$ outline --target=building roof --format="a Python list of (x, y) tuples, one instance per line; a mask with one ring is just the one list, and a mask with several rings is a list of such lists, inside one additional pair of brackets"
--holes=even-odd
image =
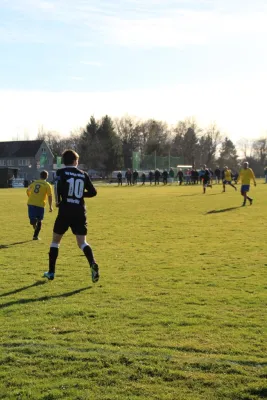
[(43, 142), (43, 140), (34, 140), (30, 141), (16, 141), (4, 142), (0, 142), (0, 156), (1, 158), (6, 157), (35, 157), (36, 154), (40, 148)]

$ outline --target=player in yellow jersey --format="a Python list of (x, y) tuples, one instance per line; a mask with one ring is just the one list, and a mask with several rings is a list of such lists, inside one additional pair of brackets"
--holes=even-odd
[(33, 227), (34, 231), (33, 240), (38, 240), (39, 238), (38, 236), (41, 229), (42, 223), (44, 216), (44, 210), (46, 203), (48, 197), (49, 209), (50, 213), (53, 210), (52, 205), (52, 192), (51, 185), (46, 181), (48, 177), (48, 172), (43, 170), (40, 174), (40, 179), (35, 181), (31, 183), (27, 190), (28, 202), (28, 212), (30, 223)]
[(237, 181), (241, 180), (241, 194), (244, 198), (244, 202), (243, 202), (242, 206), (245, 206), (246, 204), (246, 200), (248, 199), (250, 203), (251, 206), (253, 201), (254, 200), (250, 197), (248, 197), (247, 193), (249, 192), (250, 186), (250, 181), (253, 180), (254, 182), (254, 186), (256, 186), (256, 182), (254, 173), (252, 169), (250, 167), (249, 169), (249, 164), (248, 162), (244, 162), (243, 165), (244, 168), (240, 170), (239, 177), (238, 175)]
[(225, 192), (226, 185), (230, 185), (232, 187), (236, 190), (237, 190), (236, 186), (235, 186), (231, 183), (232, 181), (232, 171), (226, 166), (224, 167), (224, 171), (223, 188), (223, 192)]

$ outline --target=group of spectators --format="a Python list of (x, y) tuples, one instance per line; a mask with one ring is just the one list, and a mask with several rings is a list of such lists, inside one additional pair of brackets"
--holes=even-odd
[[(167, 186), (168, 180), (172, 183), (174, 180), (175, 174), (174, 169), (170, 168), (169, 172), (165, 169), (162, 173), (158, 168), (154, 171), (150, 170), (147, 176), (144, 171), (140, 173), (136, 170), (132, 171), (131, 169), (126, 170), (124, 178), (125, 178), (126, 185), (136, 185), (139, 179), (144, 186), (147, 180), (151, 185), (154, 183), (159, 185), (159, 184), (162, 179), (163, 184)], [(122, 172), (118, 172), (117, 177), (118, 185), (122, 185), (123, 181), (123, 177)]]
[[(185, 170), (179, 169), (176, 175), (172, 167), (168, 172), (166, 168), (161, 172), (158, 168), (153, 171), (151, 169), (147, 175), (145, 172), (139, 172), (135, 170), (128, 169), (125, 173), (124, 177), (121, 171), (117, 173), (117, 179), (118, 185), (122, 185), (123, 181), (123, 177), (125, 180), (127, 186), (136, 185), (139, 180), (143, 186), (146, 182), (157, 185), (161, 182), (166, 186), (168, 182), (172, 184), (176, 178), (179, 185), (186, 184), (186, 185), (197, 184), (201, 183), (206, 172), (204, 168), (198, 170), (194, 168), (190, 168)], [(211, 183), (214, 179), (218, 184), (224, 180), (224, 171), (218, 167), (213, 171), (208, 169), (210, 177)], [(238, 173), (232, 173), (233, 180), (236, 180), (238, 176)]]

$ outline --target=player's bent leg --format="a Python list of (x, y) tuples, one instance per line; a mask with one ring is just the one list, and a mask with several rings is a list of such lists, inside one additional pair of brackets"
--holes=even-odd
[(28, 205), (28, 216), (30, 221), (30, 225), (34, 226), (33, 227), (34, 230), (37, 222), (37, 220), (35, 211), (35, 207), (31, 205)]
[(85, 235), (76, 235), (76, 237), (77, 243), (79, 247), (83, 252), (87, 253), (88, 256), (87, 257), (88, 260), (90, 265), (93, 263), (95, 263), (94, 254), (93, 256), (93, 251), (89, 243), (87, 243)]
[(34, 232), (33, 239), (34, 240), (38, 240), (39, 238), (38, 236), (40, 232), (42, 226), (42, 222), (41, 220), (37, 220), (37, 221)]
[(242, 206), (245, 206), (246, 204), (247, 197), (247, 193), (243, 191), (242, 190), (241, 194), (244, 198), (244, 200)]
[(36, 229), (37, 219), (35, 218), (31, 218), (30, 221), (30, 225), (32, 225), (34, 231)]
[(78, 246), (79, 246), (84, 253), (89, 263), (91, 270), (92, 278), (92, 282), (95, 283), (99, 280), (99, 269), (98, 265), (95, 260), (91, 246), (86, 242), (86, 236), (84, 235), (76, 235), (76, 238)]
[(246, 198), (249, 200), (250, 204), (251, 206), (253, 202), (253, 199), (247, 195)]

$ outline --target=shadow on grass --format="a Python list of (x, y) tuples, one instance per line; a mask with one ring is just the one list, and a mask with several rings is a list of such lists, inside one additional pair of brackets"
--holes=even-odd
[(248, 392), (250, 394), (254, 396), (252, 397), (256, 396), (260, 398), (266, 399), (267, 397), (267, 386), (262, 388), (257, 388), (249, 389)]
[(28, 241), (16, 242), (6, 245), (2, 244), (4, 245), (0, 244), (0, 249), (7, 249), (12, 246), (23, 244), (30, 242), (32, 242), (32, 240), (26, 240)]
[(236, 206), (238, 207), (233, 207), (222, 209), (216, 210), (212, 210), (207, 212), (206, 215), (209, 214), (223, 213), (224, 212), (233, 211), (233, 210), (241, 208), (241, 206)]
[(210, 196), (217, 195), (221, 195), (222, 192), (219, 192), (215, 193), (206, 193)]
[[(198, 196), (203, 195), (203, 192), (201, 191), (198, 193), (191, 194), (185, 195), (180, 195), (177, 197), (187, 197)], [(211, 193), (207, 192), (206, 195), (209, 196), (218, 195), (222, 194), (220, 192), (218, 193)]]
[(0, 305), (0, 309), (6, 308), (15, 305), (24, 305), (29, 303), (33, 303), (46, 301), (54, 299), (62, 298), (66, 298), (80, 293), (84, 291), (92, 288), (92, 286), (90, 286), (83, 288), (79, 289), (69, 292), (63, 293), (58, 295), (44, 296), (37, 298), (21, 299), (13, 301)]
[(28, 289), (42, 285), (46, 283), (46, 281), (42, 280), (44, 281), (38, 281), (31, 285), (25, 286), (14, 290), (6, 293), (1, 294), (0, 297), (4, 297), (21, 292)]
[(200, 193), (189, 194), (185, 194), (179, 195), (178, 193), (178, 197), (187, 197), (198, 196), (202, 193), (200, 192)]

